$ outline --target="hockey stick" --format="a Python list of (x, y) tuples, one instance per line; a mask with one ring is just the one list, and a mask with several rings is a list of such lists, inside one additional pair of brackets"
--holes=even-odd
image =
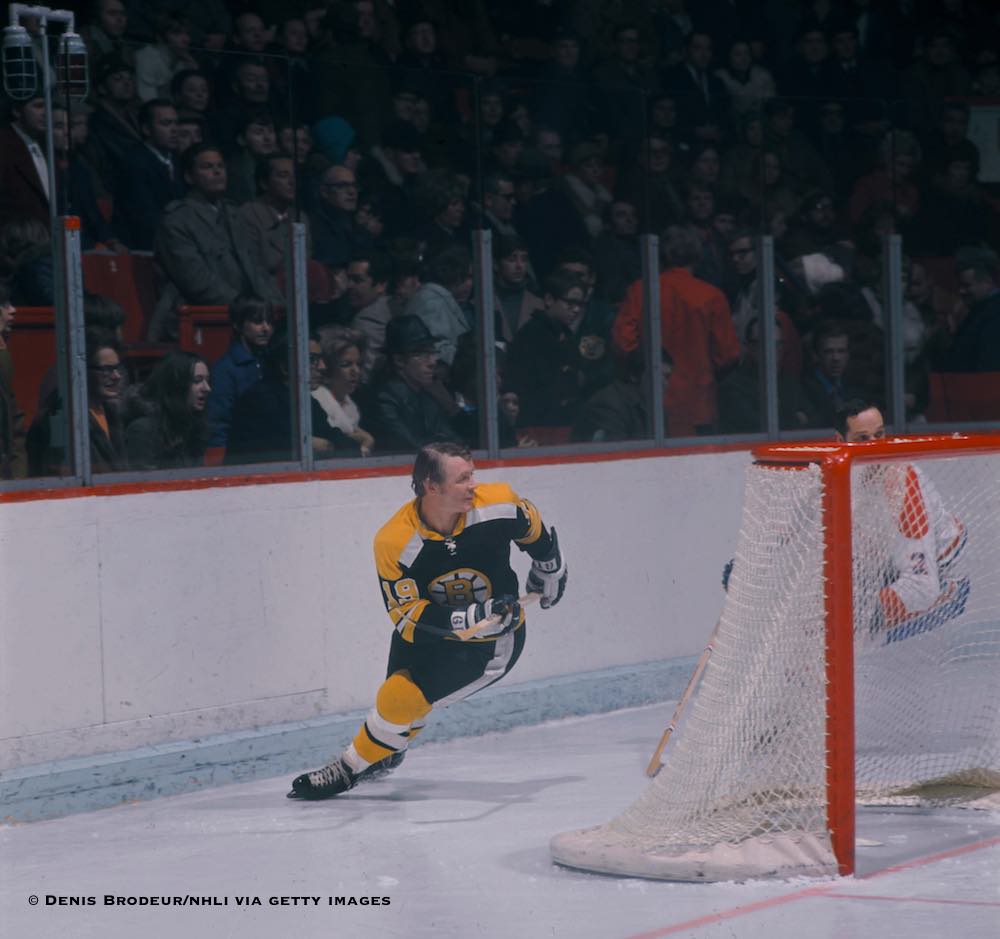
[(721, 618), (716, 624), (708, 642), (697, 663), (694, 671), (678, 703), (668, 726), (661, 737), (646, 769), (646, 775), (651, 778), (656, 776), (663, 764), (661, 758), (665, 748), (680, 719), (682, 714), (702, 675), (710, 657), (721, 622)]
[[(466, 640), (472, 638), (485, 629), (498, 623), (503, 619), (503, 616), (496, 614), (491, 614), (470, 627), (460, 630), (451, 631), (452, 635), (462, 640)], [(518, 602), (522, 608), (537, 601), (542, 594), (533, 592), (519, 597)]]

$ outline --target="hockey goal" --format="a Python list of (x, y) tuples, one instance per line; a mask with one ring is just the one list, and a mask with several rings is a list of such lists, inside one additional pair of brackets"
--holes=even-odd
[(552, 859), (567, 866), (600, 872), (685, 881), (735, 880), (771, 876), (853, 874), (856, 803), (953, 799), (970, 802), (1000, 788), (1000, 435), (910, 438), (859, 444), (766, 446), (756, 450), (748, 474), (735, 563), (714, 645), (699, 685), (666, 748), (663, 768), (636, 802), (604, 826), (557, 835), (551, 842)]

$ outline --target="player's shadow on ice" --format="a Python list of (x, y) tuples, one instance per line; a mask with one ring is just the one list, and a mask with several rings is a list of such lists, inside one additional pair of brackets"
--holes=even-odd
[(410, 822), (414, 824), (441, 824), (449, 822), (467, 822), (485, 817), (512, 805), (527, 802), (550, 787), (583, 781), (583, 776), (562, 776), (509, 782), (492, 781), (483, 779), (469, 780), (415, 778), (391, 780), (392, 790), (379, 792), (377, 786), (361, 787), (341, 797), (339, 801), (350, 802), (367, 801), (404, 803), (440, 801), (453, 805), (457, 803), (478, 802), (492, 806), (478, 815)]

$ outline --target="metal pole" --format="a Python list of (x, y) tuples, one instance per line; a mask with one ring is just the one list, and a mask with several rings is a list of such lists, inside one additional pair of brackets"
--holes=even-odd
[(93, 483), (89, 432), (88, 367), (86, 353), (81, 244), (81, 222), (75, 215), (58, 218), (62, 256), (59, 260), (64, 272), (66, 336), (67, 340), (70, 414), (69, 439), (75, 473), (86, 487)]
[(887, 332), (885, 368), (886, 368), (887, 416), (894, 432), (898, 434), (904, 432), (906, 421), (905, 392), (905, 368), (902, 321), (903, 313), (902, 264), (902, 240), (899, 234), (890, 234), (883, 240), (883, 262), (886, 306), (884, 319)]
[(760, 368), (763, 378), (761, 389), (762, 413), (765, 417), (764, 427), (769, 439), (777, 439), (779, 431), (779, 407), (777, 377), (778, 361), (777, 344), (778, 334), (776, 320), (777, 312), (775, 288), (774, 242), (771, 235), (760, 236), (758, 245), (759, 334), (761, 351)]
[(648, 398), (652, 420), (652, 437), (657, 447), (665, 444), (665, 420), (663, 403), (662, 348), (659, 247), (659, 237), (653, 234), (644, 234), (639, 236), (642, 266), (643, 310), (644, 324), (643, 334), (647, 338), (646, 347), (645, 390)]
[(480, 370), (477, 379), (479, 406), (478, 422), (482, 449), (486, 450), (489, 459), (496, 459), (499, 454), (499, 422), (497, 400), (496, 334), (494, 312), (494, 293), (492, 255), (492, 232), (486, 228), (473, 230), (473, 262), (476, 288), (475, 297), (475, 314), (478, 326)]
[(54, 253), (56, 249), (57, 229), (57, 214), (58, 216), (52, 113), (52, 90), (50, 82), (50, 61), (46, 21), (43, 17), (38, 25), (41, 37), (43, 64), (43, 73), (42, 77), (46, 114), (46, 147), (47, 177), (50, 229)]
[(286, 314), (291, 330), (292, 342), (288, 345), (291, 360), (289, 364), (290, 386), (292, 390), (293, 427), (297, 438), (297, 451), (302, 470), (309, 471), (315, 469), (315, 456), (312, 444), (311, 399), (309, 384), (309, 317), (306, 268), (306, 225), (301, 222), (290, 223), (287, 261), (288, 271), (286, 295)]

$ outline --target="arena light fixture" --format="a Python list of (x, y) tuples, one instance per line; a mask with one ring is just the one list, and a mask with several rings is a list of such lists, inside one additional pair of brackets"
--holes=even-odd
[(34, 96), (37, 90), (37, 68), (31, 38), (25, 28), (17, 23), (5, 27), (2, 45), (3, 85), (5, 93), (13, 100), (22, 101), (27, 100)]

